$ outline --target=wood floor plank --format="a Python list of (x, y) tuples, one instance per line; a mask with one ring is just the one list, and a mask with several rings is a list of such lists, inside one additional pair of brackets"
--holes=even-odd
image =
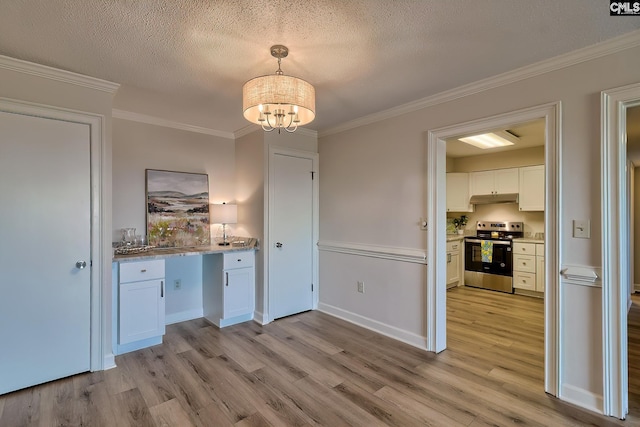
[(451, 427), (468, 426), (467, 422), (463, 423), (455, 420), (440, 412), (435, 410), (428, 406), (422, 405), (416, 400), (388, 386), (386, 386), (374, 393), (374, 395), (395, 405), (402, 411), (418, 421), (421, 425), (428, 426), (436, 426)]
[(182, 407), (180, 403), (177, 399), (173, 399), (149, 408), (152, 417), (157, 427), (175, 427), (173, 426), (187, 427), (194, 426), (187, 412)]

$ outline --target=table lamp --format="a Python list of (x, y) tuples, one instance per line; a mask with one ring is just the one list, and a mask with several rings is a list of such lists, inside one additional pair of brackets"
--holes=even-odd
[(215, 224), (222, 224), (223, 228), (223, 241), (218, 244), (221, 246), (226, 246), (230, 244), (227, 240), (226, 225), (229, 224), (235, 224), (237, 221), (237, 205), (223, 203), (221, 204), (216, 204), (212, 205), (212, 209), (211, 222)]

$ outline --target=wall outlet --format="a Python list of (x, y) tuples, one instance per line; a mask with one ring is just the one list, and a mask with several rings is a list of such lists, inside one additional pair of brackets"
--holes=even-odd
[(176, 279), (175, 281), (174, 279), (174, 289), (177, 290), (181, 289), (182, 286), (181, 281), (180, 279)]
[(364, 293), (364, 282), (362, 281), (358, 281), (357, 284), (357, 292), (360, 293)]

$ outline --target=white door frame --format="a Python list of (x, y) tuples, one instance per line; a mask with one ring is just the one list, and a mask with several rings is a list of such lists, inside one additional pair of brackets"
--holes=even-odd
[(427, 350), (437, 352), (443, 351), (446, 347), (446, 234), (446, 139), (463, 134), (480, 133), (515, 124), (540, 119), (545, 119), (545, 337), (545, 391), (555, 396), (559, 395), (561, 377), (560, 373), (562, 348), (561, 343), (561, 309), (560, 275), (561, 257), (561, 187), (560, 183), (561, 157), (561, 102), (555, 102), (478, 120), (471, 121), (429, 131), (427, 137), (427, 192), (426, 196), (428, 229), (427, 238), (427, 265), (432, 267), (427, 269)]
[(313, 301), (312, 308), (317, 310), (319, 298), (319, 273), (318, 264), (319, 258), (317, 245), (319, 237), (319, 154), (315, 152), (300, 150), (277, 146), (269, 146), (268, 158), (267, 177), (265, 185), (265, 196), (264, 241), (261, 246), (261, 250), (265, 251), (264, 279), (263, 296), (264, 303), (262, 324), (267, 324), (274, 320), (269, 309), (270, 305), (271, 295), (269, 283), (271, 260), (270, 255), (271, 241), (270, 243), (272, 208), (274, 204), (273, 198), (275, 193), (273, 188), (274, 182), (273, 176), (275, 172), (273, 168), (273, 159), (275, 155), (284, 155), (308, 159), (312, 160), (313, 169), (315, 173), (312, 183), (313, 199), (312, 216), (312, 247), (312, 260), (313, 288), (312, 295)]
[(113, 353), (110, 344), (108, 330), (109, 324), (107, 316), (110, 311), (108, 304), (110, 300), (109, 287), (105, 285), (110, 282), (110, 275), (111, 252), (104, 250), (103, 242), (110, 242), (111, 233), (105, 223), (110, 216), (110, 206), (106, 206), (103, 202), (103, 185), (108, 181), (104, 175), (107, 171), (103, 167), (103, 154), (105, 150), (106, 138), (105, 131), (105, 116), (5, 98), (0, 98), (0, 111), (89, 125), (90, 129), (91, 219), (91, 265), (90, 278), (91, 284), (90, 367), (90, 371), (98, 371), (115, 366)]
[(601, 170), (602, 242), (608, 242), (602, 245), (602, 301), (603, 345), (603, 413), (623, 420), (628, 412), (628, 362), (627, 339), (627, 304), (629, 296), (625, 284), (630, 283), (628, 250), (630, 243), (628, 233), (628, 211), (626, 167), (627, 152), (626, 127), (626, 109), (640, 104), (640, 83), (601, 92)]

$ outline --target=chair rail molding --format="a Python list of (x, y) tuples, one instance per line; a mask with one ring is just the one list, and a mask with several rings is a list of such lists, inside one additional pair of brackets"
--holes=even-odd
[(406, 248), (387, 246), (353, 243), (323, 240), (318, 243), (318, 248), (320, 251), (333, 252), (361, 256), (386, 259), (390, 260), (423, 264), (426, 264), (426, 254), (424, 250), (419, 249)]

